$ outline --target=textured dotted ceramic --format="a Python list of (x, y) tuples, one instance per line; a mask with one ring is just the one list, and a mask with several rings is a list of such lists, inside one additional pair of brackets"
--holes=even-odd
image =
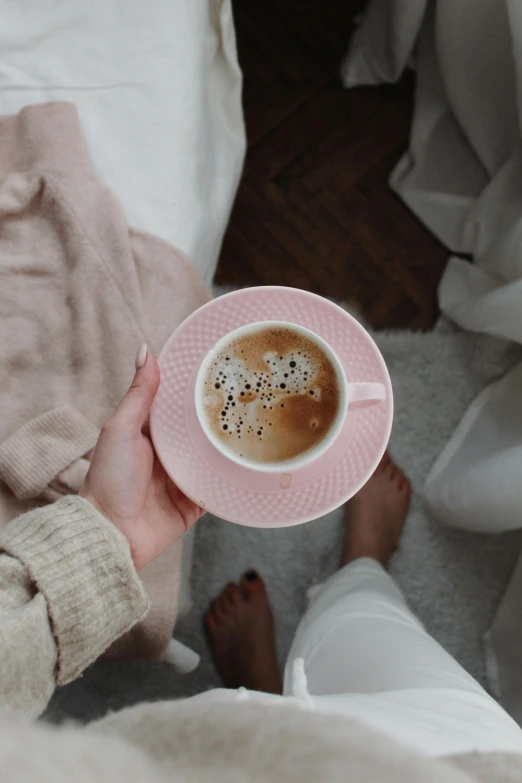
[[(167, 472), (184, 493), (205, 509), (222, 518), (232, 522), (255, 527), (282, 527), (307, 522), (335, 509), (355, 494), (372, 475), (387, 446), (393, 418), (393, 398), (389, 375), (380, 351), (364, 328), (351, 316), (330, 301), (316, 295), (292, 288), (267, 286), (240, 290), (213, 300), (186, 319), (167, 342), (160, 356), (161, 384), (150, 415), (151, 434), (157, 454)], [(205, 436), (197, 419), (194, 401), (194, 385), (200, 363), (216, 342), (229, 332), (241, 326), (263, 320), (282, 320), (306, 327), (324, 339), (339, 357), (349, 381), (381, 382), (386, 387), (386, 401), (372, 407), (348, 410), (343, 429), (328, 451), (314, 461), (295, 471), (277, 473), (257, 472), (234, 463), (218, 452)]]

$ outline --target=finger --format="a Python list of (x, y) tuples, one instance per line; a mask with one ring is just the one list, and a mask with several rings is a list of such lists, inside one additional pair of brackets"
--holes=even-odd
[(158, 476), (162, 475), (165, 482), (165, 487), (173, 505), (177, 508), (185, 526), (186, 532), (207, 510), (198, 505), (186, 496), (172, 480), (167, 474), (157, 457), (156, 458), (154, 468)]
[(160, 381), (160, 373), (157, 360), (144, 344), (138, 351), (136, 359), (136, 371), (130, 388), (120, 403), (111, 420), (113, 424), (132, 428), (140, 432), (148, 417), (152, 403), (158, 390)]

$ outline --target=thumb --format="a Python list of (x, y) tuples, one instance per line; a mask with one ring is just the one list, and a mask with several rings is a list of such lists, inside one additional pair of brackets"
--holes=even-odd
[(112, 417), (112, 421), (120, 426), (130, 427), (139, 432), (145, 423), (149, 414), (152, 403), (158, 391), (160, 380), (160, 373), (157, 361), (144, 343), (139, 349), (136, 356), (136, 371), (131, 385)]

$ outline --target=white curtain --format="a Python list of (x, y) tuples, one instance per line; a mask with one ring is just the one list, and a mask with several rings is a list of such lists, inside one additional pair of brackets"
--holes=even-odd
[[(442, 311), (463, 328), (522, 342), (522, 2), (515, 0), (373, 0), (356, 34), (341, 70), (346, 87), (395, 80), (413, 59), (417, 70), (417, 90), (409, 150), (395, 168), (390, 183), (421, 220), (454, 252), (472, 255), (474, 264), (453, 256), (440, 284), (439, 299)], [(490, 533), (522, 527), (522, 403), (522, 370), (514, 372), (482, 394), (472, 407), (433, 469), (426, 487), (426, 498), (435, 516), (449, 524)]]
[[(440, 309), (462, 328), (522, 343), (522, 0), (371, 0), (342, 66), (342, 78), (347, 87), (397, 80), (408, 63), (413, 63), (418, 75), (409, 149), (392, 174), (391, 185), (415, 213), (454, 254), (470, 254), (474, 263), (451, 256), (439, 289)], [(522, 527), (522, 363), (476, 398), (433, 468), (425, 488), (425, 498), (434, 516), (447, 524), (470, 530), (493, 533)], [(510, 705), (519, 715), (522, 702), (522, 677), (517, 676), (522, 654), (522, 630), (515, 641), (510, 629), (515, 624), (522, 629), (522, 563), (515, 573), (487, 641), (491, 682), (501, 697), (511, 690)]]

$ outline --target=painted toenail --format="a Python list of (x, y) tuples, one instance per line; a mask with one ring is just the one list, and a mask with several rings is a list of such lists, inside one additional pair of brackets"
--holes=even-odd
[(245, 577), (247, 581), (252, 582), (256, 581), (258, 577), (257, 572), (253, 570), (249, 570), (251, 571), (246, 572)]

